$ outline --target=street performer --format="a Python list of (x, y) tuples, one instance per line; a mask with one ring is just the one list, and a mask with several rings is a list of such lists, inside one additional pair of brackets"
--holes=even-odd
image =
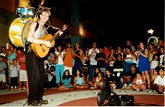
[[(44, 65), (44, 59), (41, 57), (37, 56), (33, 50), (31, 49), (31, 45), (29, 45), (26, 54), (26, 64), (28, 79), (28, 102), (27, 104), (31, 106), (40, 106), (43, 104), (48, 104), (48, 101), (43, 99), (44, 89), (44, 81), (45, 76)], [(38, 21), (33, 21), (30, 25), (30, 26), (27, 37), (27, 42), (29, 42), (31, 44), (39, 44), (44, 45), (48, 47), (51, 47), (51, 43), (50, 41), (39, 39), (42, 38), (45, 34), (49, 33), (46, 30), (45, 26), (44, 26), (47, 21), (48, 21), (51, 14), (50, 9), (47, 7), (41, 7), (41, 8), (39, 11), (39, 16)], [(63, 34), (63, 32), (65, 29), (61, 30), (60, 30), (55, 33), (56, 36), (59, 36)]]

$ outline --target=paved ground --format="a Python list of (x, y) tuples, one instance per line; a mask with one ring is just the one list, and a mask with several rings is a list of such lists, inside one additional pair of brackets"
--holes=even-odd
[[(49, 102), (49, 104), (45, 106), (55, 106), (56, 106), (69, 101), (80, 99), (94, 97), (96, 97), (97, 93), (100, 90), (79, 90), (81, 91), (77, 91), (67, 92), (59, 93), (47, 95), (44, 96), (44, 99), (47, 99)], [(124, 90), (124, 91), (120, 89), (116, 89), (115, 91), (117, 94), (121, 94), (122, 96), (122, 94), (133, 95), (159, 95), (161, 94), (158, 94), (148, 89), (144, 91), (140, 91)], [(23, 100), (14, 101), (10, 103), (3, 104), (0, 106), (27, 106), (26, 103), (27, 99), (23, 99)], [(16, 93), (25, 92), (27, 91), (20, 91), (16, 90), (14, 91), (4, 90), (0, 90), (0, 95), (9, 94)], [(46, 105), (42, 105), (44, 106)]]

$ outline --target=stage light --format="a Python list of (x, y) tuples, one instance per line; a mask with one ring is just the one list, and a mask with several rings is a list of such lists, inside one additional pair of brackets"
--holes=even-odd
[(152, 29), (150, 29), (146, 32), (149, 32), (147, 33), (153, 35), (154, 30)]

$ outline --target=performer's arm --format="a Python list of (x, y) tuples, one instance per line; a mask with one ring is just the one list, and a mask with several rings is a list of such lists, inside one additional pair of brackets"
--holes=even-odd
[[(27, 41), (35, 44), (46, 44), (44, 45), (49, 46), (50, 41), (47, 41), (34, 38), (33, 36), (35, 32), (35, 30), (37, 23), (36, 22), (32, 22), (30, 26), (30, 28), (28, 32)], [(50, 43), (50, 45), (51, 45), (51, 44)]]

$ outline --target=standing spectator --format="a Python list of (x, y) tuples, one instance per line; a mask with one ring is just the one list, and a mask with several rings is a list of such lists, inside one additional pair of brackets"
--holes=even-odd
[(4, 56), (4, 60), (6, 63), (7, 59), (7, 50), (5, 46), (1, 46), (1, 49), (0, 54)]
[(57, 59), (58, 60), (56, 65), (55, 66), (56, 70), (55, 71), (56, 78), (56, 82), (59, 86), (60, 85), (62, 78), (64, 71), (64, 64), (63, 60), (65, 52), (62, 50), (62, 46), (60, 44), (57, 48), (57, 51), (55, 51), (55, 56)]
[(86, 66), (89, 66), (89, 56), (88, 58), (89, 54), (89, 50), (88, 46), (85, 50), (85, 58), (86, 62), (84, 62), (88, 65)]
[(10, 80), (9, 78), (10, 82), (11, 90), (16, 89), (17, 89), (18, 85), (18, 75), (20, 68), (20, 67), (16, 59), (15, 59), (10, 63), (9, 68), (9, 73), (10, 77), (9, 75)]
[(20, 66), (19, 74), (18, 78), (19, 76), (18, 81), (19, 79), (19, 86), (20, 86), (19, 90), (25, 89), (24, 90), (27, 88), (27, 75), (26, 66), (25, 62), (26, 58), (24, 51), (20, 49), (19, 51), (18, 49), (17, 56), (17, 60)]
[(162, 59), (165, 57), (164, 48), (165, 47), (161, 46), (158, 51), (159, 59), (159, 66), (164, 66), (163, 63), (164, 60)]
[(140, 44), (140, 51), (138, 51), (139, 60), (138, 65), (138, 71), (142, 72), (143, 77), (145, 80), (146, 81), (147, 79), (147, 83), (148, 87), (146, 88), (150, 88), (150, 78), (149, 74), (150, 68), (150, 63), (148, 57), (148, 49), (146, 49), (143, 43), (144, 42), (140, 42), (139, 46)]
[[(126, 47), (129, 46), (130, 46), (132, 51), (135, 52), (136, 50), (135, 46), (131, 44), (133, 43), (129, 40), (127, 40), (126, 43)], [(125, 49), (125, 51), (126, 51), (126, 50)]]
[(95, 58), (97, 61), (97, 67), (99, 67), (102, 73), (103, 72), (105, 75), (106, 66), (106, 62), (105, 64), (106, 58), (106, 57), (105, 53), (104, 53), (102, 48), (100, 46), (99, 51), (100, 52), (96, 54), (96, 58)]
[(72, 75), (73, 67), (72, 60), (73, 62), (73, 56), (72, 56), (74, 51), (73, 50), (70, 43), (67, 43), (66, 52), (64, 58), (64, 70), (69, 70), (70, 75)]
[(6, 81), (7, 79), (6, 78), (5, 71), (7, 67), (6, 63), (2, 60), (4, 60), (4, 56), (2, 55), (0, 55), (0, 79), (1, 85), (0, 83), (1, 89), (5, 89), (6, 87)]
[(73, 71), (73, 75), (75, 75), (77, 70), (79, 69), (82, 70), (82, 65), (81, 58), (83, 58), (83, 51), (80, 47), (80, 45), (81, 44), (77, 43), (76, 42), (75, 47), (73, 55), (74, 59), (75, 63), (74, 61)]
[(10, 45), (7, 55), (7, 62), (9, 66), (9, 63), (13, 63), (12, 62), (16, 57), (16, 48), (14, 46)]
[(106, 57), (105, 64), (106, 62), (106, 69), (110, 68), (109, 67), (108, 56), (110, 55), (110, 51), (107, 46), (104, 46), (104, 51), (103, 52), (105, 53)]
[(153, 43), (149, 43), (148, 48), (148, 50), (149, 54), (148, 52), (149, 56), (149, 61), (151, 62), (153, 59), (153, 55), (157, 53), (156, 49), (153, 47), (155, 47)]
[(90, 70), (89, 77), (88, 81), (92, 81), (93, 79), (94, 72), (97, 65), (97, 62), (95, 58), (96, 58), (96, 54), (99, 53), (99, 49), (97, 48), (97, 44), (98, 43), (94, 42), (92, 47), (93, 48), (89, 49), (89, 56), (88, 56), (90, 60), (90, 63), (89, 70), (90, 68), (89, 72)]
[(108, 60), (107, 60), (109, 63), (109, 67), (110, 71), (113, 71), (114, 65), (115, 60), (116, 62), (116, 54), (114, 49), (112, 47), (110, 50), (111, 53), (108, 55)]

